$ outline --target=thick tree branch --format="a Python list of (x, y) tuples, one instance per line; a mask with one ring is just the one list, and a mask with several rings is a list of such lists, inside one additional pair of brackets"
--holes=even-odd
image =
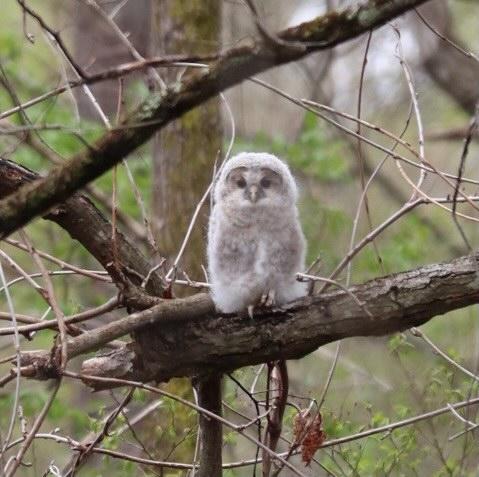
[[(123, 335), (134, 332), (136, 341), (133, 352), (131, 347), (127, 348), (128, 357), (123, 356), (121, 351), (107, 358), (92, 358), (84, 363), (84, 374), (111, 376), (114, 370), (115, 377), (164, 381), (176, 376), (191, 376), (225, 372), (241, 367), (275, 360), (300, 358), (325, 344), (348, 337), (383, 335), (423, 324), (435, 316), (479, 302), (479, 253), (446, 263), (430, 265), (413, 270), (373, 280), (350, 289), (365, 306), (359, 306), (350, 294), (341, 291), (308, 298), (292, 304), (283, 312), (257, 316), (255, 320), (237, 316), (219, 316), (214, 314), (210, 296), (201, 294), (182, 299), (167, 300), (156, 306), (69, 340), (68, 345), (69, 356), (76, 356), (98, 348)], [(42, 366), (38, 366), (32, 376), (42, 377)], [(32, 361), (25, 355), (21, 361), (27, 365)], [(116, 366), (115, 360), (121, 356), (121, 366)], [(31, 359), (40, 362), (38, 354)]]
[[(139, 146), (144, 143), (156, 132), (185, 113), (219, 93), (253, 75), (278, 65), (297, 60), (314, 51), (329, 48), (358, 36), (365, 32), (378, 27), (408, 10), (425, 2), (425, 0), (371, 0), (359, 6), (328, 14), (279, 33), (282, 44), (275, 47), (259, 40), (254, 44), (233, 48), (225, 52), (207, 71), (193, 75), (177, 90), (170, 90), (163, 94), (152, 95), (137, 112), (127, 119), (121, 128), (110, 131), (92, 147), (80, 153), (67, 162), (52, 169), (48, 176), (24, 187), (0, 202), (0, 239), (5, 237), (27, 223), (36, 216), (44, 214), (51, 208), (105, 172)], [(284, 46), (284, 41), (292, 45)]]
[[(119, 263), (115, 264), (111, 243), (112, 231), (112, 225), (85, 195), (76, 194), (47, 214), (45, 218), (56, 223), (70, 234), (72, 238), (77, 240), (93, 255), (110, 274), (117, 285), (125, 292), (125, 287), (138, 285), (148, 274), (152, 266), (148, 260), (121, 232), (117, 231), (116, 236)], [(23, 185), (38, 180), (40, 176), (33, 172), (13, 162), (0, 158), (0, 199), (13, 193)], [(150, 292), (160, 295), (162, 288), (161, 277), (156, 273), (151, 273), (148, 285)]]
[[(479, 302), (479, 254), (442, 264), (437, 264), (371, 281), (350, 290), (366, 306), (372, 317), (347, 294), (342, 291), (314, 297), (302, 301), (285, 313), (260, 317), (254, 320), (237, 317), (217, 317), (210, 319), (193, 319), (181, 324), (162, 324), (155, 334), (148, 330), (137, 332), (135, 337), (139, 345), (138, 352), (147, 374), (160, 380), (178, 376), (231, 370), (242, 366), (280, 359), (299, 358), (327, 343), (348, 337), (382, 335), (420, 325), (436, 315)], [(184, 316), (177, 307), (178, 314)]]

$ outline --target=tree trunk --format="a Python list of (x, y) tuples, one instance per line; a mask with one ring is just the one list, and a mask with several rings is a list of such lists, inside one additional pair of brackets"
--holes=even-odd
[[(219, 99), (215, 98), (190, 112), (166, 128), (156, 136), (154, 144), (154, 177), (153, 206), (159, 248), (168, 256), (174, 259), (187, 232), (195, 208), (212, 180), (212, 173), (222, 145), (222, 122)], [(220, 50), (221, 34), (221, 0), (191, 0), (185, 3), (172, 0), (156, 0), (153, 5), (154, 52), (160, 56), (168, 54), (202, 54)], [(222, 427), (219, 422), (200, 415), (200, 428), (199, 477), (222, 477)], [(179, 271), (184, 270), (191, 278), (202, 278), (202, 266), (205, 262), (206, 224), (207, 212), (203, 212), (199, 216), (182, 260), (179, 264)], [(221, 375), (213, 375), (207, 378), (201, 378), (197, 384), (198, 399), (201, 406), (221, 416)], [(168, 86), (174, 88), (181, 80), (184, 68), (172, 68), (161, 73)]]
[[(209, 418), (200, 412), (199, 418), (200, 434), (200, 465), (198, 477), (221, 477), (222, 473), (222, 425), (218, 420)], [(202, 407), (218, 415), (222, 415), (221, 386), (221, 375), (212, 375), (198, 380), (196, 387), (198, 394), (198, 404)]]
[[(173, 124), (164, 129), (156, 138), (154, 149), (154, 191), (153, 196), (159, 246), (165, 254), (174, 257), (178, 251), (197, 204), (211, 181), (213, 168), (222, 144), (222, 125), (219, 99), (213, 99), (185, 115)], [(179, 2), (172, 0), (156, 0), (154, 4), (154, 25), (153, 30), (156, 34), (155, 43), (157, 47), (155, 53), (159, 55), (181, 53), (202, 54), (218, 50), (221, 39), (221, 2), (217, 0)], [(204, 264), (205, 234), (207, 213), (205, 210), (199, 217), (180, 267), (193, 277), (202, 278), (201, 264)], [(172, 87), (181, 80), (182, 68), (173, 68), (166, 73), (161, 71), (163, 78)]]
[[(475, 111), (476, 104), (479, 100), (479, 86), (478, 82), (479, 72), (479, 64), (476, 59), (460, 51), (453, 46), (441, 40), (438, 48), (434, 49), (433, 54), (427, 55), (423, 66), (426, 72), (434, 82), (458, 104), (463, 110), (472, 115)], [(455, 44), (467, 51), (469, 48), (456, 37), (452, 28), (452, 19), (447, 4), (434, 2), (424, 5), (419, 11), (430, 25)], [(423, 24), (418, 24), (421, 28), (425, 28)]]
[[(74, 48), (75, 58), (79, 65), (91, 74), (135, 59), (110, 25), (91, 7), (84, 1), (76, 0), (72, 8), (72, 13), (76, 19), (74, 23)], [(137, 51), (143, 56), (147, 55), (150, 34), (149, 21), (151, 9), (151, 0), (134, 0), (126, 3), (113, 18), (115, 22)], [(91, 87), (93, 93), (99, 104), (107, 115), (114, 114), (117, 108), (119, 85), (117, 80), (110, 80), (101, 82)], [(80, 112), (83, 117), (98, 119), (98, 115), (88, 97), (79, 89), (76, 93)], [(108, 8), (108, 3), (104, 2), (106, 13), (110, 14), (118, 4), (113, 2), (113, 6)]]

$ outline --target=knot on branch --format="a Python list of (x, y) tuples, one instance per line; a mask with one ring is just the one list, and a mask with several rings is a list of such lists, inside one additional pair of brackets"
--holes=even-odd
[[(86, 360), (82, 363), (81, 372), (84, 375), (89, 376), (115, 378), (140, 380), (141, 381), (147, 381), (148, 379), (142, 375), (142, 366), (135, 353), (133, 348), (133, 344), (129, 343), (123, 347), (94, 357)], [(85, 378), (83, 383), (96, 390), (106, 389), (112, 386), (107, 383), (103, 383)]]
[(45, 351), (28, 351), (21, 354), (20, 364), (18, 363), (16, 358), (11, 362), (15, 367), (20, 365), (21, 374), (25, 377), (39, 380), (58, 379), (61, 375), (60, 367), (53, 355)]

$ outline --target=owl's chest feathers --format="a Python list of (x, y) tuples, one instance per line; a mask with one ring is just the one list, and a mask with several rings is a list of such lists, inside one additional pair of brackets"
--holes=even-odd
[(273, 229), (262, 224), (252, 224), (248, 226), (237, 226), (233, 223), (222, 224), (221, 238), (218, 244), (218, 264), (220, 269), (232, 278), (239, 275), (252, 273), (257, 277), (271, 277), (274, 272), (282, 272), (284, 263), (288, 258), (287, 248), (291, 234), (288, 226), (277, 221)]
[(226, 207), (221, 207), (220, 213), (223, 217), (221, 223), (226, 225), (234, 233), (241, 233), (247, 235), (260, 235), (266, 232), (273, 233), (283, 229), (287, 224), (291, 222), (291, 211), (283, 209), (282, 207), (240, 207), (236, 208)]

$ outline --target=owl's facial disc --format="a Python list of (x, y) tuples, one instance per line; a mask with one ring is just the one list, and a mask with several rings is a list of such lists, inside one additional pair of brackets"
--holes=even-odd
[(241, 207), (241, 206), (251, 207), (272, 205), (276, 199), (283, 194), (283, 184), (281, 176), (276, 172), (268, 168), (252, 167), (253, 168), (239, 167), (232, 170), (227, 176), (228, 192), (232, 201), (240, 199), (236, 204)]

